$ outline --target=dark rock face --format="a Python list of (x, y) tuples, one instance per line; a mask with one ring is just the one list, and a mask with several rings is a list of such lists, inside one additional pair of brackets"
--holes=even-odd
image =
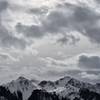
[(15, 93), (11, 93), (8, 89), (2, 86), (0, 86), (0, 100), (22, 100), (22, 93), (18, 91), (15, 95)]
[(5, 97), (1, 96), (0, 99), (1, 100), (7, 100)]
[(81, 89), (80, 89), (79, 93), (80, 91), (80, 97), (84, 100), (100, 100), (100, 94), (96, 93), (92, 91), (90, 91), (87, 89), (83, 89), (85, 88)]
[(43, 87), (47, 84), (48, 84), (54, 87), (56, 85), (51, 81), (43, 81), (39, 83), (39, 86)]
[[(67, 97), (64, 98), (59, 96), (60, 95), (58, 95), (54, 93), (49, 93), (45, 91), (41, 90), (34, 90), (32, 94), (29, 98), (28, 100), (71, 100), (73, 99), (70, 99)], [(80, 89), (79, 93), (79, 97), (75, 97), (73, 100), (100, 100), (100, 94), (90, 91), (87, 89), (81, 88), (83, 89)]]
[(54, 93), (49, 93), (45, 91), (41, 90), (34, 90), (32, 94), (28, 100), (68, 100), (67, 98), (65, 99), (66, 98), (61, 98), (57, 95)]

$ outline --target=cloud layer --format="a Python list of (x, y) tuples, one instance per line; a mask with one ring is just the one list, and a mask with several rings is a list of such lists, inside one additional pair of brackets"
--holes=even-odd
[[(99, 23), (98, 23), (100, 19), (100, 14), (95, 11), (95, 9), (89, 7), (85, 5), (85, 7), (82, 3), (82, 5), (77, 5), (65, 3), (65, 4), (58, 6), (53, 9), (47, 14), (45, 14), (45, 17), (40, 20), (40, 25), (34, 25), (34, 24), (30, 26), (28, 25), (24, 25), (20, 23), (19, 22), (16, 26), (16, 28), (18, 32), (23, 34), (28, 37), (34, 37), (32, 38), (42, 37), (49, 34), (55, 35), (53, 34), (68, 34), (65, 32), (76, 31), (81, 32), (79, 33), (89, 38), (90, 41), (97, 43), (99, 43), (100, 37), (99, 38), (100, 27)], [(42, 8), (38, 9), (38, 13), (39, 11), (40, 10), (40, 16), (41, 14), (41, 9)], [(68, 38), (70, 38), (71, 37), (65, 36)], [(75, 34), (74, 32), (73, 34)], [(33, 13), (34, 15), (34, 12)]]
[[(0, 78), (2, 81), (4, 78), (9, 79), (8, 77), (12, 77), (10, 78), (16, 77), (22, 75), (26, 75), (26, 77), (35, 77), (40, 79), (45, 78), (52, 79), (53, 74), (55, 79), (58, 77), (65, 75), (70, 75), (81, 79), (87, 81), (100, 81), (99, 79), (100, 73), (99, 75), (100, 63), (100, 46), (99, 48), (100, 40), (100, 13), (99, 9), (100, 9), (99, 5), (98, 0), (70, 0), (62, 0), (64, 1), (58, 0), (37, 0), (39, 1), (33, 0), (28, 1), (24, 0), (19, 0), (16, 2), (12, 0), (0, 0), (0, 61), (1, 59), (0, 66), (0, 76), (1, 74)], [(2, 73), (6, 74), (4, 76)], [(9, 71), (8, 72), (7, 74), (5, 72)]]

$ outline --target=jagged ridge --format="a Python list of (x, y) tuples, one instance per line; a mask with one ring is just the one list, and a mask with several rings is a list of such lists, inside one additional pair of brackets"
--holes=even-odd
[[(34, 98), (36, 98), (35, 100), (82, 100), (80, 99), (85, 100), (100, 100), (100, 94), (99, 96), (100, 90), (99, 92), (100, 88), (98, 84), (99, 84), (99, 83), (95, 85), (94, 85), (77, 80), (73, 78), (67, 76), (55, 81), (45, 81), (45, 80), (40, 82), (36, 80), (37, 81), (33, 80), (29, 80), (23, 77), (19, 77), (17, 80), (13, 80), (13, 81), (4, 85), (3, 84), (3, 89), (1, 85), (0, 90), (1, 91), (5, 92), (4, 93), (4, 96), (2, 92), (0, 92), (0, 100), (34, 100)], [(9, 94), (11, 98), (15, 98), (13, 99), (9, 99), (9, 95), (8, 98), (5, 94), (5, 93)], [(84, 97), (84, 94), (85, 92), (89, 94), (90, 95), (85, 95)], [(89, 99), (85, 99), (86, 96)], [(55, 98), (57, 99), (54, 99)]]

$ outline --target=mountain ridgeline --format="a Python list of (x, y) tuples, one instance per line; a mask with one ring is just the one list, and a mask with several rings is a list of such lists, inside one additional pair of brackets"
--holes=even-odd
[(1, 85), (0, 88), (0, 100), (100, 100), (100, 86), (98, 82), (96, 85), (93, 85), (89, 83), (86, 83), (70, 77), (64, 77), (58, 80), (54, 81), (44, 81), (40, 82), (36, 80), (32, 81), (34, 80), (29, 80), (23, 77), (19, 77), (18, 79), (12, 81), (12, 82), (5, 84)]

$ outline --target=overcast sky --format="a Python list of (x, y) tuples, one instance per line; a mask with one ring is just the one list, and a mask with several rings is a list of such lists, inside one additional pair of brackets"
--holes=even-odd
[(46, 79), (54, 80), (60, 77), (65, 76), (71, 76), (85, 81), (92, 82), (100, 82), (100, 1), (98, 0), (16, 0), (0, 0), (0, 83), (9, 81), (16, 78), (20, 76), (24, 76), (28, 78), (37, 79), (41, 80)]

